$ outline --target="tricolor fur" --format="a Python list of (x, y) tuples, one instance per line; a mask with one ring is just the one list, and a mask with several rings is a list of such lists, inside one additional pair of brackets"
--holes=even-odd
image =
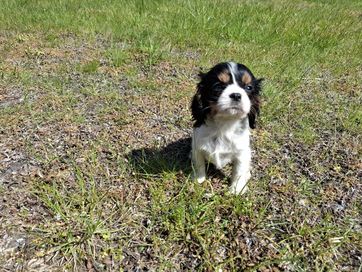
[(252, 73), (246, 66), (232, 62), (216, 64), (209, 72), (200, 74), (200, 81), (197, 86), (197, 91), (193, 98), (191, 107), (193, 119), (195, 120), (192, 139), (192, 161), (196, 180), (201, 184), (206, 178), (205, 164), (207, 160), (220, 169), (229, 163), (233, 164), (232, 184), (229, 191), (236, 194), (246, 191), (246, 184), (250, 176), (251, 151), (249, 142), (250, 134), (249, 128), (255, 128), (256, 124), (256, 118), (259, 113), (260, 102), (259, 97), (262, 79), (256, 79)]

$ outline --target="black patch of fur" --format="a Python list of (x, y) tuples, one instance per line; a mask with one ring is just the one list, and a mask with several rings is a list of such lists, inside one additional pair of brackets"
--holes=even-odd
[(264, 79), (262, 78), (260, 79), (255, 79), (254, 82), (254, 89), (250, 95), (249, 94), (249, 98), (251, 102), (251, 107), (250, 111), (248, 115), (249, 123), (250, 128), (255, 129), (256, 127), (256, 118), (260, 113), (260, 106), (261, 102), (260, 99), (261, 83)]

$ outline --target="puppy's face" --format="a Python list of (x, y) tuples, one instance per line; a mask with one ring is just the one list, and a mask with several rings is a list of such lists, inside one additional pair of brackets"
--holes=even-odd
[(221, 63), (215, 66), (208, 72), (200, 75), (201, 80), (198, 85), (198, 89), (192, 103), (192, 112), (193, 116), (196, 121), (195, 126), (200, 126), (208, 117), (217, 118), (233, 119), (249, 117), (249, 124), (253, 129), (255, 126), (255, 118), (259, 111), (259, 101), (258, 97), (260, 89), (260, 80), (256, 79), (250, 70), (244, 65), (231, 62)]

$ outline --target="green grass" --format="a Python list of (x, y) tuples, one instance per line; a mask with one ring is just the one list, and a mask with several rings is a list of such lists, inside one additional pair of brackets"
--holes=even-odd
[(81, 67), (80, 70), (85, 73), (92, 73), (96, 72), (98, 68), (100, 65), (99, 61), (98, 60), (94, 60), (89, 62), (88, 62)]
[[(23, 1), (7, 0), (0, 5), (0, 195), (3, 200), (0, 234), (0, 269), (60, 270), (132, 271), (138, 269), (165, 271), (327, 271), (360, 271), (362, 254), (361, 217), (362, 192), (358, 175), (361, 154), (362, 114), (361, 76), (362, 4), (358, 1), (206, 1), (79, 1)], [(191, 181), (191, 167), (187, 159), (190, 131), (192, 124), (188, 107), (195, 88), (197, 73), (225, 59), (244, 63), (259, 77), (265, 77), (262, 112), (253, 135), (253, 171), (248, 194), (241, 196), (229, 196), (227, 192), (229, 168), (224, 175), (210, 171), (210, 179), (203, 187)], [(5, 242), (13, 237), (26, 237), (26, 246), (10, 250), (11, 243)]]

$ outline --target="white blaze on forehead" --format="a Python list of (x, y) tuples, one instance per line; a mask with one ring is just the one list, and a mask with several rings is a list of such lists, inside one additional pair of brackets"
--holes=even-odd
[(238, 70), (237, 69), (237, 64), (234, 62), (228, 62), (228, 67), (229, 65), (230, 72), (232, 76), (233, 82), (234, 84), (240, 87), (237, 82), (235, 78), (235, 74), (236, 74)]

